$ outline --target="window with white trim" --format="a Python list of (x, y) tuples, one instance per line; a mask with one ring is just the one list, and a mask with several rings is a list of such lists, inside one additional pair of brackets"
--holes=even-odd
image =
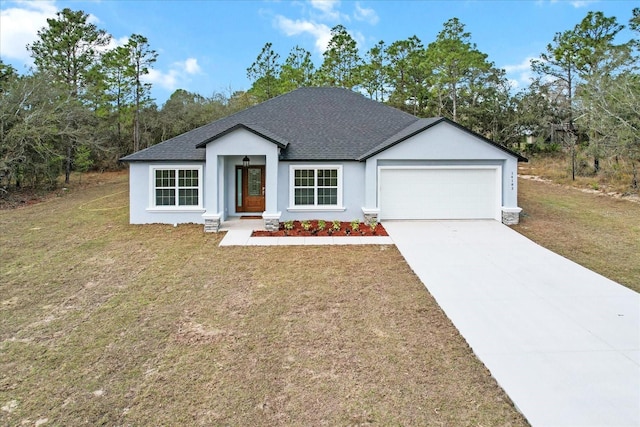
[(291, 186), (290, 206), (294, 208), (316, 208), (320, 209), (325, 208), (338, 207), (342, 206), (342, 166), (291, 166), (290, 170)]
[(201, 206), (201, 174), (202, 169), (200, 167), (192, 168), (173, 167), (171, 168), (154, 168), (152, 173), (153, 185), (153, 193), (152, 202), (154, 207), (169, 208), (195, 208)]

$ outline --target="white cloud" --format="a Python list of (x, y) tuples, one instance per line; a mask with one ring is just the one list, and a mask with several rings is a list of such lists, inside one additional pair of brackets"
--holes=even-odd
[(582, 8), (587, 7), (592, 4), (597, 2), (593, 0), (574, 0), (576, 1), (572, 1), (571, 3), (574, 8)]
[[(325, 52), (331, 39), (331, 27), (324, 23), (343, 22), (349, 22), (351, 18), (348, 15), (341, 13), (338, 9), (342, 3), (338, 0), (309, 0), (305, 5), (310, 5), (313, 10), (306, 10), (305, 17), (297, 19), (293, 19), (282, 15), (276, 15), (274, 19), (274, 26), (288, 36), (297, 36), (305, 34), (311, 35), (315, 40), (315, 47), (317, 52), (321, 54)], [(374, 9), (363, 7), (361, 2), (355, 2), (355, 8), (352, 16), (357, 20), (367, 22), (373, 25), (379, 21), (379, 17)], [(356, 33), (350, 32), (356, 41), (360, 44), (364, 43), (365, 38), (361, 33), (357, 32)], [(320, 13), (313, 13), (317, 11)]]
[(526, 57), (521, 63), (513, 65), (506, 65), (502, 67), (507, 73), (520, 72), (528, 70), (530, 70), (530, 64), (531, 60), (537, 59), (539, 58), (530, 57)]
[(122, 37), (118, 39), (112, 36), (111, 36), (107, 45), (95, 48), (97, 52), (103, 53), (107, 51), (111, 50), (119, 46), (121, 46), (125, 45), (129, 41), (129, 37), (127, 36)]
[(348, 31), (349, 33), (356, 42), (358, 46), (364, 46), (366, 39), (366, 37), (361, 32), (357, 31)]
[(340, 0), (310, 0), (310, 4), (313, 8), (322, 12), (324, 16), (323, 17), (327, 19), (340, 19), (340, 14), (335, 8), (340, 5)]
[(165, 72), (155, 69), (149, 69), (149, 73), (144, 77), (144, 81), (150, 83), (157, 85), (169, 91), (174, 91), (189, 81), (188, 76), (202, 73), (201, 67), (199, 65), (196, 58), (189, 58), (183, 61), (175, 62), (170, 66), (169, 70)]
[(37, 32), (47, 25), (47, 18), (55, 18), (55, 15), (58, 10), (54, 1), (17, 1), (15, 7), (0, 10), (0, 51), (3, 58), (10, 58), (15, 60), (19, 60), (29, 65), (33, 63), (32, 59), (26, 46), (37, 40)]
[(356, 20), (368, 22), (369, 24), (374, 25), (379, 21), (379, 17), (374, 9), (370, 8), (366, 8), (361, 6), (360, 2), (355, 2), (355, 11), (354, 16)]
[(167, 73), (154, 69), (148, 69), (149, 73), (143, 77), (144, 81), (152, 84), (157, 85), (169, 91), (173, 91), (178, 88), (178, 77), (179, 71), (175, 69), (170, 69)]
[(302, 34), (309, 34), (315, 38), (315, 45), (317, 50), (322, 53), (326, 50), (331, 37), (331, 30), (327, 25), (305, 20), (293, 20), (277, 14), (275, 24), (277, 28), (284, 32), (288, 36), (294, 36)]
[(308, 4), (312, 7), (308, 14), (314, 21), (325, 21), (335, 23), (351, 22), (351, 17), (347, 14), (342, 13), (338, 10), (341, 4), (340, 0), (309, 0)]
[[(14, 6), (0, 11), (0, 53), (3, 59), (11, 59), (20, 61), (29, 66), (34, 64), (27, 47), (37, 41), (39, 31), (48, 26), (47, 19), (55, 19), (58, 8), (54, 1), (33, 1), (17, 0)], [(128, 36), (117, 39), (112, 37), (106, 46), (97, 48), (100, 53), (128, 43)], [(100, 21), (97, 16), (89, 14), (87, 21), (96, 25)]]
[(202, 72), (201, 68), (200, 67), (197, 62), (197, 58), (187, 58), (189, 59), (185, 60), (183, 64), (184, 70), (187, 74), (198, 74)]
[[(598, 3), (599, 0), (574, 0), (567, 2), (568, 1), (556, 0), (550, 0), (551, 5), (552, 4), (561, 3), (567, 3), (571, 4), (574, 8), (583, 8), (595, 3)], [(538, 0), (537, 4), (541, 4), (544, 5), (545, 2), (542, 0)]]
[(320, 10), (326, 13), (330, 13), (334, 11), (334, 6), (341, 4), (339, 0), (310, 0), (310, 3), (313, 8)]
[(101, 22), (99, 18), (95, 15), (91, 14), (88, 14), (87, 18), (87, 22), (92, 24), (97, 25)]
[(527, 57), (518, 64), (501, 66), (505, 71), (510, 84), (514, 88), (520, 88), (527, 87), (533, 80), (534, 76), (533, 72), (531, 68), (531, 60), (539, 58)]

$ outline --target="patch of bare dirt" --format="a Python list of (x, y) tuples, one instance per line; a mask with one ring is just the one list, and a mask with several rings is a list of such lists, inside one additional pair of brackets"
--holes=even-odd
[(640, 203), (640, 196), (636, 194), (624, 193), (613, 191), (607, 191), (606, 188), (599, 189), (576, 187), (557, 183), (550, 179), (547, 179), (536, 175), (518, 174), (519, 178), (531, 181), (540, 182), (568, 189), (577, 190), (585, 193), (606, 196), (635, 203)]

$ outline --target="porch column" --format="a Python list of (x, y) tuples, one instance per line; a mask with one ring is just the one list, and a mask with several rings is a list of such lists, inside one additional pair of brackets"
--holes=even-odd
[(366, 160), (365, 173), (365, 206), (361, 207), (365, 221), (368, 224), (379, 221), (379, 209), (377, 199), (377, 162), (374, 157)]
[(206, 162), (205, 169), (205, 182), (203, 186), (205, 205), (206, 212), (202, 215), (205, 223), (204, 232), (218, 232), (223, 218), (223, 214), (220, 208), (221, 204), (220, 192), (223, 186), (224, 181), (223, 177), (224, 169), (224, 157), (215, 155), (212, 155), (210, 160)]
[(265, 229), (272, 231), (279, 229), (279, 220), (281, 216), (281, 212), (278, 209), (278, 170), (279, 166), (278, 149), (274, 144), (273, 150), (265, 155), (265, 211), (263, 215)]

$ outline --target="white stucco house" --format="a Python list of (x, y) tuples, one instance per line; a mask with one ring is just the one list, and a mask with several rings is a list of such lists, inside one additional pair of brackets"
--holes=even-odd
[(130, 166), (130, 222), (134, 224), (155, 223), (203, 223), (206, 231), (217, 231), (222, 221), (230, 217), (261, 215), (267, 229), (277, 229), (279, 221), (313, 219), (350, 221), (356, 219), (493, 219), (510, 225), (518, 222), (520, 209), (517, 204), (517, 163), (526, 158), (445, 118), (422, 119), (369, 99), (355, 92), (340, 88), (315, 87), (298, 89), (122, 158)]

